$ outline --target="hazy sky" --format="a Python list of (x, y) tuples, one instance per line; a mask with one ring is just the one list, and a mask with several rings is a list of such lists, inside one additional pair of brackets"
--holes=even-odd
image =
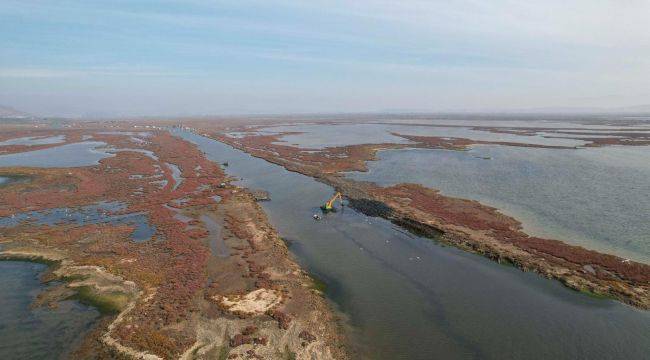
[(428, 1), (351, 1), (244, 1), (118, 1), (58, 1), (0, 0), (0, 103), (41, 115), (133, 115), (376, 111), (387, 110), (413, 110), (417, 111), (509, 109), (548, 107), (613, 107), (650, 103), (650, 0)]

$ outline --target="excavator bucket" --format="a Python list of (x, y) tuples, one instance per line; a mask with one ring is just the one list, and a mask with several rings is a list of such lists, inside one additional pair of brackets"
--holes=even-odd
[(337, 192), (329, 201), (320, 207), (321, 209), (324, 213), (331, 212), (335, 212), (336, 210), (334, 206), (333, 207), (335, 200), (339, 199), (339, 202), (340, 200), (342, 205), (342, 197), (341, 193)]
[(337, 211), (331, 206), (328, 206), (327, 204), (323, 205), (319, 208), (325, 213), (329, 212), (333, 212)]

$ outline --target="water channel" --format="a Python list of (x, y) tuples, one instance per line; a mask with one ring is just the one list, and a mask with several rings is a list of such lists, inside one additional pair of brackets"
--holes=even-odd
[(300, 264), (327, 284), (326, 294), (336, 309), (349, 319), (351, 338), (358, 358), (383, 359), (500, 359), (505, 358), (552, 359), (645, 359), (650, 352), (650, 314), (611, 300), (593, 298), (565, 288), (558, 282), (492, 262), (482, 257), (438, 244), (432, 240), (415, 236), (384, 220), (365, 216), (347, 208), (315, 222), (312, 217), (322, 202), (333, 194), (333, 189), (308, 177), (291, 172), (211, 139), (187, 132), (175, 131), (177, 135), (196, 144), (212, 160), (219, 163), (229, 162), (226, 172), (241, 179), (242, 186), (267, 190), (272, 200), (261, 203), (272, 223), (290, 245), (290, 249)]

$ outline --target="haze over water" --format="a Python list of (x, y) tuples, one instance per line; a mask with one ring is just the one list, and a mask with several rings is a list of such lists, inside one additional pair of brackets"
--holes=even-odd
[[(125, 346), (161, 357), (257, 357), (256, 350), (278, 352), (264, 358), (316, 358), (321, 341), (339, 350), (335, 324), (318, 296), (324, 296), (340, 321), (354, 359), (392, 360), (469, 359), (650, 359), (650, 311), (639, 309), (648, 305), (648, 267), (596, 260), (597, 267), (561, 258), (563, 253), (516, 248), (519, 267), (537, 269), (572, 283), (574, 291), (556, 281), (414, 234), (385, 219), (369, 217), (346, 206), (340, 212), (322, 213), (318, 207), (338, 190), (323, 183), (338, 175), (386, 186), (415, 182), (454, 197), (477, 200), (519, 220), (525, 232), (650, 264), (650, 146), (588, 148), (590, 138), (616, 143), (614, 131), (636, 131), (624, 141), (642, 138), (650, 144), (650, 0), (443, 1), (401, 0), (320, 1), (252, 0), (74, 1), (0, 0), (0, 168), (21, 167), (3, 172), (0, 181), (6, 199), (0, 199), (0, 252), (17, 246), (57, 251), (74, 265), (97, 266), (138, 286), (125, 297), (134, 299), (113, 329), (98, 310), (71, 299), (60, 301), (57, 308), (35, 307), (37, 296), (59, 282), (43, 283), (46, 265), (19, 261), (0, 261), (0, 359), (42, 360), (65, 357), (83, 340), (93, 357), (112, 357)], [(230, 125), (234, 136), (248, 136), (238, 119), (260, 134), (294, 133), (279, 137), (278, 142), (314, 154), (325, 148), (362, 144), (400, 144), (405, 149), (380, 151), (364, 173), (301, 175), (175, 125), (186, 125), (213, 135)], [(274, 303), (246, 318), (223, 305), (229, 300), (241, 301), (255, 286)], [(241, 180), (223, 179), (217, 168), (190, 170), (192, 159), (205, 166), (200, 154), (157, 134), (166, 130), (197, 145), (210, 160)], [(502, 142), (472, 146), (465, 151), (413, 149), (412, 136), (432, 136), (431, 147), (446, 142)], [(307, 273), (326, 285), (324, 292), (298, 296), (312, 284), (298, 268), (274, 272), (278, 254), (283, 265), (288, 254)], [(470, 235), (463, 239), (476, 246), (495, 249), (502, 239)], [(250, 207), (246, 190), (268, 190), (271, 199)], [(290, 255), (274, 241), (272, 251), (258, 252), (256, 245), (278, 240), (285, 239)], [(112, 346), (97, 337), (113, 332), (116, 341)], [(247, 322), (258, 330), (241, 340)], [(101, 280), (94, 290), (115, 290)], [(616, 295), (621, 301), (582, 294)], [(94, 224), (90, 234), (73, 228)], [(628, 265), (644, 273), (617, 271)], [(134, 229), (129, 240), (121, 233), (129, 226)], [(238, 240), (252, 248), (228, 247)], [(293, 288), (294, 275), (304, 286)], [(274, 257), (257, 262), (265, 252)], [(508, 132), (486, 127), (513, 128)]]
[(619, 147), (573, 150), (521, 148), (501, 146), (478, 146), (467, 152), (440, 150), (408, 150), (382, 151), (377, 162), (368, 162), (369, 172), (349, 174), (351, 178), (375, 182), (385, 186), (405, 182), (413, 182), (441, 190), (445, 195), (476, 200), (495, 207), (523, 222), (525, 230), (533, 235), (558, 239), (592, 249), (650, 263), (650, 224), (648, 217), (650, 206), (650, 147)]
[[(491, 145), (474, 145), (467, 151), (408, 149), (379, 151), (378, 160), (368, 162), (369, 171), (347, 174), (353, 179), (371, 181), (386, 186), (401, 183), (418, 183), (428, 187), (441, 190), (444, 195), (476, 200), (499, 209), (523, 223), (524, 230), (532, 235), (561, 240), (565, 242), (643, 262), (650, 263), (650, 180), (650, 146), (608, 146), (586, 149), (584, 140), (564, 138), (572, 135), (541, 131), (535, 135), (505, 134), (470, 128), (471, 126), (563, 129), (567, 132), (586, 132), (591, 134), (583, 137), (611, 137), (604, 133), (629, 131), (630, 126), (617, 125), (614, 118), (608, 124), (549, 121), (480, 121), (469, 117), (465, 120), (416, 121), (437, 126), (413, 126), (402, 120), (391, 124), (376, 124), (370, 123), (331, 125), (313, 124), (278, 126), (261, 129), (263, 133), (302, 132), (281, 137), (282, 144), (307, 148), (319, 148), (369, 143), (410, 143), (396, 134), (463, 138), (482, 141), (506, 141), (515, 143), (577, 147), (579, 149), (560, 149)], [(634, 126), (636, 132), (650, 132), (649, 122), (642, 122)]]

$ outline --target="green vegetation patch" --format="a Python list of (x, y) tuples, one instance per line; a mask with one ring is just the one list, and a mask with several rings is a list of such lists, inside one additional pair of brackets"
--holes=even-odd
[(616, 299), (616, 298), (610, 295), (606, 294), (602, 294), (596, 293), (587, 288), (583, 288), (578, 290), (576, 290), (583, 294), (587, 296), (592, 298), (604, 300), (609, 299)]
[(290, 350), (288, 346), (285, 346), (285, 351), (283, 355), (283, 358), (286, 360), (296, 360), (296, 354)]
[(219, 353), (217, 359), (220, 360), (227, 360), (229, 353), (229, 347), (228, 345), (224, 345), (226, 346), (222, 346), (219, 350)]
[(98, 293), (95, 289), (90, 286), (83, 286), (81, 287), (75, 288), (76, 294), (72, 298), (80, 302), (97, 308), (101, 313), (108, 314), (113, 314), (118, 313), (128, 305), (129, 297), (127, 294), (120, 292)]
[(0, 187), (10, 186), (11, 185), (21, 183), (26, 183), (31, 181), (32, 180), (32, 176), (21, 174), (15, 174), (11, 173), (7, 174), (0, 173), (0, 176), (8, 179), (8, 181), (4, 183), (0, 183)]
[(311, 289), (313, 289), (323, 293), (327, 290), (327, 284), (321, 279), (315, 275), (311, 274), (309, 275), (312, 281)]

